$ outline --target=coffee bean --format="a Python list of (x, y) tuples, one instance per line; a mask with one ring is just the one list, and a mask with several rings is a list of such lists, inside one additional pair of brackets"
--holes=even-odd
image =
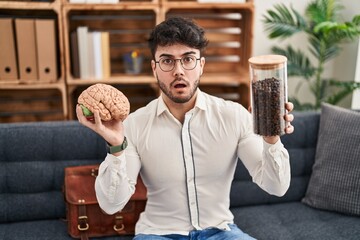
[(285, 112), (285, 100), (284, 93), (285, 89), (282, 89), (282, 85), (283, 85), (279, 79), (273, 77), (271, 78), (267, 78), (263, 80), (252, 82), (252, 108), (254, 123), (254, 133), (264, 136), (271, 136), (280, 135), (284, 134), (285, 124), (284, 116)]

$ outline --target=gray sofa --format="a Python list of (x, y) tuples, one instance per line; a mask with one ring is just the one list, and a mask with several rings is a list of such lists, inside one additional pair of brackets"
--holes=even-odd
[[(64, 167), (69, 166), (100, 163), (106, 153), (104, 141), (95, 134), (75, 121), (53, 122), (0, 124), (0, 240), (36, 240), (49, 239), (53, 240), (72, 239), (67, 233), (66, 211), (62, 189), (64, 176)], [(289, 151), (291, 158), (291, 166), (292, 176), (291, 185), (287, 193), (282, 197), (272, 196), (264, 192), (252, 183), (249, 175), (241, 163), (238, 164), (231, 193), (231, 208), (235, 216), (235, 223), (239, 225), (241, 229), (260, 240), (306, 240), (342, 240), (360, 239), (360, 218), (331, 211), (310, 207), (302, 202), (307, 189), (314, 162), (319, 128), (319, 112), (295, 113), (296, 118), (294, 122), (296, 130), (292, 135), (283, 136), (282, 140)], [(132, 239), (132, 236), (110, 237), (101, 239)], [(360, 156), (354, 156), (359, 160)]]

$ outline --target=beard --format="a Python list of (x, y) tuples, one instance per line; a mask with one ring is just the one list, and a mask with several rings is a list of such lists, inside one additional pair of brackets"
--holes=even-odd
[[(176, 84), (176, 82), (184, 79), (179, 78), (174, 80), (170, 85), (170, 87), (169, 87), (161, 81), (159, 79), (156, 75), (157, 81), (162, 92), (170, 99), (174, 102), (177, 103), (185, 103), (187, 102), (193, 97), (197, 90), (199, 85), (200, 77), (200, 76), (196, 79), (193, 85), (190, 90), (189, 94), (185, 96), (177, 96), (173, 95), (170, 89), (171, 86), (175, 84)], [(186, 84), (187, 86), (191, 86), (187, 81)]]

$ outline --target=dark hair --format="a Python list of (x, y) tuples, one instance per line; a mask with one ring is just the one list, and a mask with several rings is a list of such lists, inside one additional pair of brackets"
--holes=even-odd
[(176, 44), (180, 44), (188, 46), (192, 48), (199, 49), (201, 54), (203, 52), (209, 41), (205, 37), (205, 33), (204, 29), (199, 26), (191, 20), (180, 17), (171, 17), (156, 26), (151, 33), (148, 42), (153, 58), (155, 57), (155, 53), (158, 46), (170, 46)]

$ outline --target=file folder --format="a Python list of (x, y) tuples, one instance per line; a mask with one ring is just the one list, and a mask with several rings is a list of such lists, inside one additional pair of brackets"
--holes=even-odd
[(19, 65), (18, 65), (20, 80), (38, 80), (37, 61), (36, 50), (35, 27), (35, 19), (15, 19), (16, 37), (17, 47), (18, 53), (17, 51), (18, 61)]
[(55, 20), (51, 19), (36, 19), (35, 22), (36, 41), (37, 59), (38, 75), (40, 81), (44, 81), (51, 82), (57, 80), (57, 58), (56, 45)]
[(9, 18), (0, 19), (0, 80), (18, 80), (18, 73), (16, 57), (15, 39), (14, 34), (13, 19)]

